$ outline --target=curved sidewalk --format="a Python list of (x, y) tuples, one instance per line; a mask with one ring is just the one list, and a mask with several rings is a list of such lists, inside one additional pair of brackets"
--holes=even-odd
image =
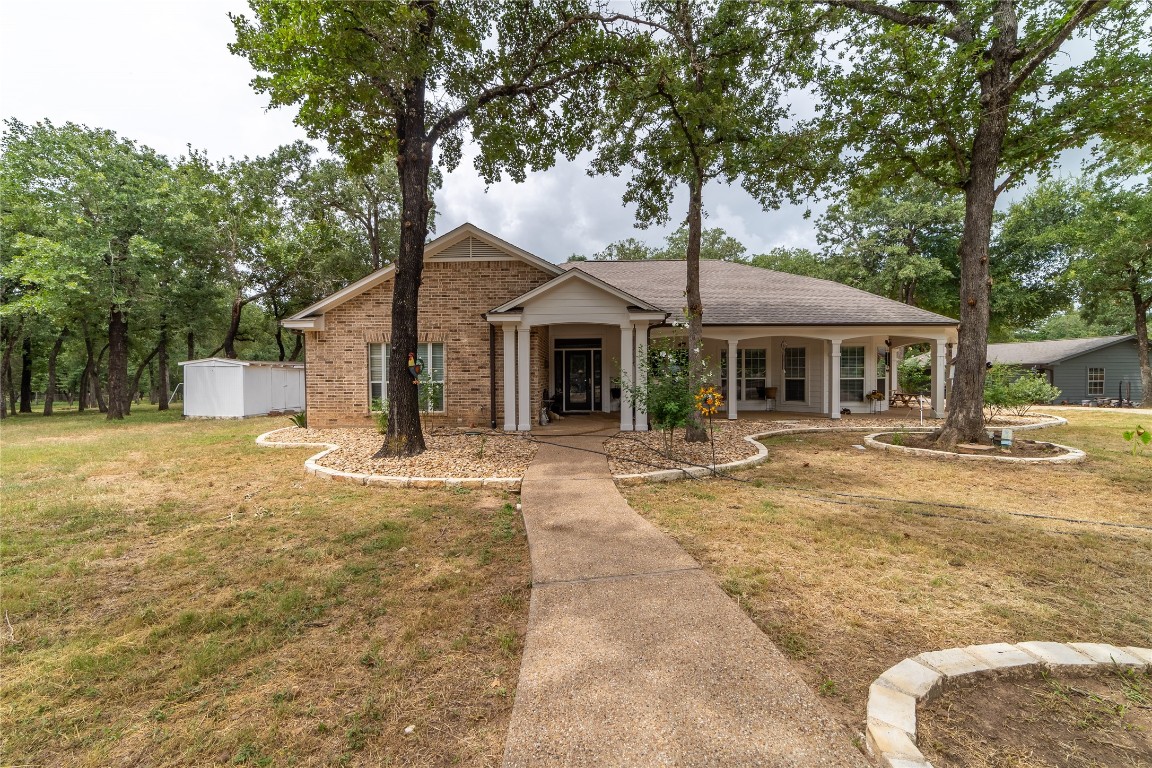
[(528, 766), (836, 766), (867, 766), (844, 729), (831, 718), (770, 641), (677, 543), (634, 512), (617, 490), (600, 449), (607, 434), (545, 438), (522, 484), (522, 506), (531, 550), (533, 585), (526, 644), (503, 761), (505, 768)]

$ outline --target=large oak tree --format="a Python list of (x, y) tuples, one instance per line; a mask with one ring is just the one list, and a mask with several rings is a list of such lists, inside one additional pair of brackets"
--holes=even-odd
[(396, 164), (401, 193), (401, 225), (394, 280), (388, 379), (389, 423), (381, 454), (411, 455), (424, 450), (416, 390), (407, 369), (407, 353), (416, 349), (419, 293), (423, 253), (432, 205), (429, 184), (436, 159), (451, 169), (460, 161), (466, 127), (481, 147), (477, 170), (489, 179), (498, 179), (503, 169), (519, 181), (527, 168), (540, 169), (552, 165), (557, 149), (571, 156), (588, 143), (587, 121), (599, 95), (599, 81), (622, 39), (605, 28), (611, 17), (577, 0), (541, 0), (529, 4), (488, 0), (414, 0), (410, 2), (331, 2), (250, 0), (251, 16), (233, 17), (237, 38), (231, 50), (246, 57), (259, 73), (253, 87), (269, 96), (272, 106), (299, 105), (297, 120), (313, 137), (322, 137), (362, 171), (391, 157)]
[[(933, 3), (872, 0), (822, 0), (826, 6), (844, 9), (843, 23), (828, 40), (830, 55), (821, 88), (825, 112), (854, 159), (853, 184), (874, 187), (916, 174), (965, 196), (965, 221), (960, 247), (960, 339), (946, 423), (938, 439), (944, 444), (986, 440), (982, 409), (990, 299), (989, 246), (997, 197), (1003, 191), (1051, 168), (1062, 150), (1079, 147), (1099, 136), (1145, 142), (1152, 140), (1152, 65), (1146, 52), (1150, 9), (1144, 0), (1078, 0), (1069, 3), (1046, 0), (943, 0)], [(1087, 56), (1056, 56), (1075, 37), (1089, 50)]]

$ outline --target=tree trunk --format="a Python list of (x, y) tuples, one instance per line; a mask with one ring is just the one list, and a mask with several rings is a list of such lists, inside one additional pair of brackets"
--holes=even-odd
[(50, 353), (47, 371), (47, 382), (43, 410), (43, 415), (48, 416), (52, 415), (57, 384), (57, 374), (56, 369), (58, 356), (62, 348), (65, 339), (68, 334), (68, 330), (66, 327), (57, 337)]
[(946, 421), (936, 441), (941, 447), (952, 448), (959, 443), (988, 443), (983, 410), (990, 308), (989, 246), (996, 198), (997, 172), (1008, 124), (1009, 103), (1006, 87), (1011, 78), (1010, 56), (1015, 46), (1015, 25), (1002, 25), (1004, 30), (991, 46), (992, 65), (980, 76), (981, 96), (981, 116), (973, 142), (969, 177), (964, 187), (965, 201), (965, 223), (959, 250), (960, 270), (960, 325), (953, 386), (947, 408)]
[(278, 348), (278, 360), (282, 362), (286, 360), (287, 352), (283, 340), (283, 329), (279, 322), (277, 323), (275, 338)]
[[(700, 254), (702, 234), (702, 174), (698, 173), (690, 185), (689, 211), (687, 219), (688, 231), (686, 261), (686, 289), (688, 332), (688, 364), (689, 368), (688, 385), (690, 393), (695, 394), (702, 384), (703, 374), (702, 348), (703, 339), (702, 322), (703, 308), (700, 290)], [(685, 438), (687, 442), (708, 442), (708, 432), (697, 412), (693, 409), (689, 415)], [(729, 365), (734, 365), (736, 361), (729, 361)]]
[(298, 360), (303, 350), (304, 338), (304, 334), (298, 331), (294, 333), (295, 338), (293, 350), (289, 358), (289, 360), (294, 362)]
[(31, 335), (24, 337), (22, 344), (21, 369), (19, 413), (32, 413), (32, 370), (33, 360)]
[(108, 337), (109, 343), (107, 420), (122, 420), (129, 412), (130, 392), (128, 388), (128, 322), (121, 307), (115, 304), (110, 307), (108, 325)]
[(187, 353), (186, 360), (194, 360), (196, 348), (194, 331), (189, 330), (187, 333), (186, 339), (187, 349)]
[[(428, 194), (428, 184), (434, 149), (425, 132), (425, 81), (417, 77), (405, 90), (406, 109), (399, 119), (399, 149), (397, 163), (402, 199), (400, 246), (393, 286), (390, 353), (388, 363), (388, 396), (389, 420), (384, 443), (376, 457), (418, 455), (426, 449), (420, 421), (418, 392), (408, 368), (408, 354), (417, 352), (418, 299), (423, 263), (423, 253), (431, 204)], [(425, 30), (430, 35), (432, 21), (428, 18)]]
[(140, 382), (144, 372), (159, 352), (161, 346), (158, 344), (147, 357), (146, 359), (139, 364), (128, 390), (128, 395), (125, 410), (126, 416), (130, 411), (131, 402), (139, 391)]
[(232, 303), (229, 326), (223, 344), (223, 349), (227, 358), (236, 360), (238, 356), (235, 347), (235, 343), (242, 316), (243, 308), (247, 302), (241, 294), (238, 294)]
[(156, 384), (158, 391), (157, 407), (159, 411), (169, 410), (169, 398), (170, 380), (168, 348), (168, 329), (164, 326), (161, 330), (157, 361), (158, 373)]
[(7, 382), (8, 402), (10, 412), (14, 415), (17, 413), (18, 403), (18, 388), (13, 385), (13, 375), (11, 359), (9, 359), (3, 375)]
[[(10, 372), (11, 366), (11, 358), (16, 342), (21, 336), (23, 325), (22, 318), (15, 329), (6, 329), (2, 359), (0, 359), (0, 418), (7, 418), (9, 411), (7, 400), (11, 386)], [(10, 412), (15, 416), (15, 408), (13, 407)]]
[(1132, 296), (1135, 312), (1135, 331), (1137, 343), (1137, 354), (1140, 373), (1142, 391), (1141, 408), (1152, 408), (1152, 367), (1150, 367), (1149, 352), (1148, 326), (1147, 315), (1152, 305), (1152, 297), (1144, 300), (1138, 289), (1133, 289)]

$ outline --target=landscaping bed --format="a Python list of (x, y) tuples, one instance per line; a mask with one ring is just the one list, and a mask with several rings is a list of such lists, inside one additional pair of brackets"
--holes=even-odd
[(1152, 765), (1152, 674), (1112, 670), (1095, 677), (1044, 677), (1037, 679), (995, 681), (984, 680), (971, 687), (950, 691), (921, 709), (918, 715), (918, 746), (936, 768), (1104, 768), (1147, 768)]
[(493, 430), (460, 430), (441, 428), (425, 434), (427, 450), (416, 457), (373, 459), (383, 443), (383, 437), (377, 430), (368, 428), (308, 429), (290, 427), (273, 432), (265, 437), (268, 441), (294, 443), (330, 443), (339, 447), (318, 461), (321, 466), (344, 472), (373, 475), (439, 478), (458, 478), (521, 477), (534, 456), (537, 446), (526, 433), (509, 433)]
[[(943, 425), (943, 420), (926, 418), (922, 425), (917, 412), (903, 419), (890, 416), (874, 417), (864, 414), (848, 416), (835, 420), (823, 417), (767, 418), (743, 415), (737, 420), (713, 420), (712, 431), (715, 437), (715, 463), (724, 464), (754, 457), (759, 451), (746, 437), (768, 433), (812, 429), (868, 430), (875, 429), (895, 430), (932, 429)], [(683, 438), (683, 430), (677, 430), (673, 439), (671, 456), (666, 455), (664, 434), (658, 431), (620, 433), (604, 442), (613, 475), (626, 475), (714, 464), (712, 443), (686, 443)], [(993, 426), (1020, 426), (1039, 423), (1048, 420), (1045, 416), (1002, 416), (989, 423)]]
[[(1067, 449), (1045, 442), (1021, 439), (1013, 439), (1012, 446), (960, 444), (950, 451), (964, 455), (983, 456), (1002, 456), (1020, 458), (1049, 458), (1068, 454)], [(937, 451), (941, 450), (935, 443), (935, 436), (930, 434), (897, 432), (879, 434), (873, 439), (888, 445)]]

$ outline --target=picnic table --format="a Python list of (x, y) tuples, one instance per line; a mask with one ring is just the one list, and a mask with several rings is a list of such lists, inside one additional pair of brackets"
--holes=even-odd
[(890, 398), (890, 406), (902, 405), (908, 407), (920, 406), (922, 403), (921, 395), (892, 391)]

